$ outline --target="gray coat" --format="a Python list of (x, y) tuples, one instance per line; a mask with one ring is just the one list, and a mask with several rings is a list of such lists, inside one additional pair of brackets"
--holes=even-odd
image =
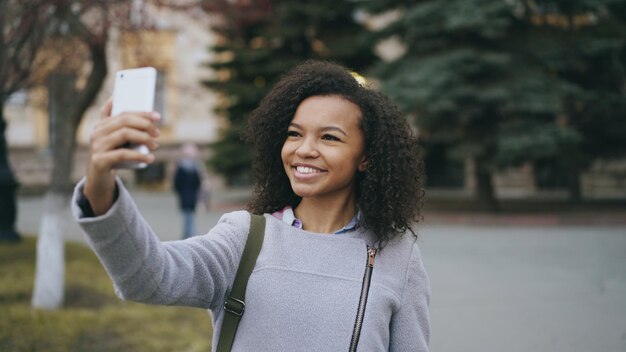
[[(347, 351), (350, 344), (367, 258), (367, 244), (373, 243), (373, 235), (361, 229), (338, 236), (313, 233), (298, 229), (266, 214), (266, 233), (264, 243), (246, 291), (246, 309), (237, 331), (232, 351)], [(88, 236), (88, 240), (112, 279), (118, 296), (124, 299), (154, 304), (190, 306), (210, 309), (213, 315), (214, 343), (218, 337), (224, 313), (223, 302), (228, 288), (232, 283), (249, 230), (250, 215), (244, 210), (225, 214), (207, 234), (182, 241), (160, 242), (138, 211), (128, 192), (118, 180), (119, 197), (106, 215), (90, 218), (84, 217), (77, 203), (82, 194), (83, 181), (77, 186), (72, 203), (73, 214)], [(428, 351), (430, 324), (428, 305), (430, 294), (430, 286), (416, 241), (409, 233), (390, 242), (376, 257), (358, 351)]]

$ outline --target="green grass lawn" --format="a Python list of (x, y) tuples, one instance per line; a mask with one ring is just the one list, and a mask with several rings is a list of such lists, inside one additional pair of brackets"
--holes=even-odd
[(89, 248), (76, 244), (66, 243), (66, 260), (65, 305), (57, 311), (33, 310), (30, 305), (34, 276), (36, 245), (35, 238), (27, 238), (16, 244), (0, 243), (0, 351), (169, 351), (210, 351), (212, 330), (210, 317), (206, 310), (191, 308), (152, 306), (118, 300), (114, 293), (111, 282), (95, 256)]

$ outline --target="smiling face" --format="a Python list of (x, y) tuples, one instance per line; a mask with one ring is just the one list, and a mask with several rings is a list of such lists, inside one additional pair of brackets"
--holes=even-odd
[(359, 107), (345, 98), (334, 95), (328, 96), (313, 96), (306, 99), (299, 105), (288, 129), (287, 137), (282, 148), (281, 155), (284, 167), (294, 193), (303, 198), (320, 198), (337, 197), (346, 199), (355, 195), (354, 183), (356, 172), (365, 170), (366, 162), (364, 151), (364, 135), (359, 125), (362, 113)]

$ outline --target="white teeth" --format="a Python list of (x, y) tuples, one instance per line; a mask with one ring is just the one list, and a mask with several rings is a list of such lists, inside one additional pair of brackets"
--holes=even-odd
[(311, 168), (312, 167), (297, 166), (296, 169), (299, 173), (308, 174), (316, 173), (320, 173), (321, 171), (322, 170)]

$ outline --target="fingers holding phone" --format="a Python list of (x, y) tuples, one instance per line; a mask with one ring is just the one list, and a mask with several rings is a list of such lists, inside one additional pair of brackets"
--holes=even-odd
[[(155, 112), (126, 112), (116, 116), (106, 116), (97, 123), (91, 135), (89, 150), (89, 159), (84, 193), (90, 203), (95, 214), (100, 215), (106, 213), (114, 201), (115, 181), (116, 169), (121, 165), (149, 164), (155, 160), (154, 154), (150, 152), (158, 148), (157, 139), (160, 133), (156, 124), (161, 116)], [(139, 150), (130, 147), (129, 146), (141, 146), (146, 150)]]
[(107, 101), (101, 110), (101, 119), (96, 125), (91, 135), (89, 159), (87, 178), (83, 192), (91, 204), (96, 216), (105, 213), (110, 207), (114, 201), (115, 181), (115, 168), (143, 168), (156, 159), (150, 151), (159, 148), (156, 139), (159, 135), (159, 131), (155, 123), (160, 121), (160, 115), (153, 111), (156, 82), (156, 70), (152, 68), (141, 68), (117, 71), (113, 98)]
[[(158, 148), (158, 144), (156, 140), (160, 133), (155, 123), (159, 121), (160, 115), (156, 112), (125, 112), (115, 116), (110, 116), (103, 119), (96, 124), (91, 137), (90, 150), (90, 159), (96, 169), (101, 172), (108, 172), (122, 165), (127, 165), (153, 162), (154, 156), (149, 152)], [(139, 150), (129, 146), (146, 146), (145, 150)]]

